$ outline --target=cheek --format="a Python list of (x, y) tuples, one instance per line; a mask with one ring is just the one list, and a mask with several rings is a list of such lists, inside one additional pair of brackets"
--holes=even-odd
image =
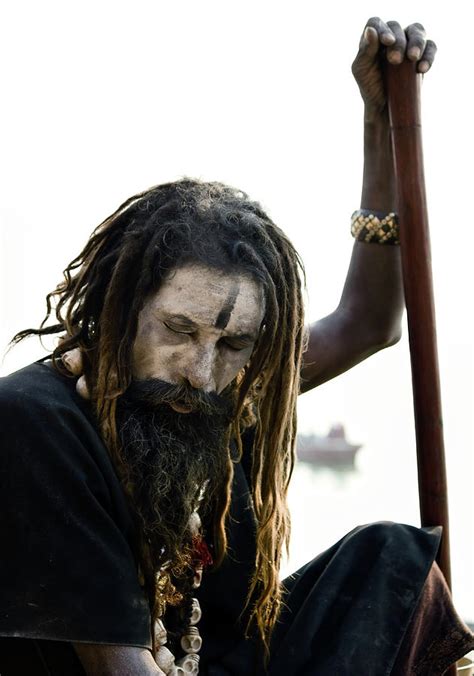
[(252, 349), (236, 352), (225, 351), (226, 353), (220, 355), (220, 359), (218, 361), (218, 374), (216, 379), (218, 382), (218, 390), (221, 391), (229, 384), (230, 384), (249, 361), (252, 353)]
[(185, 347), (182, 340), (178, 341), (174, 335), (170, 336), (168, 331), (162, 330), (157, 326), (155, 321), (143, 321), (139, 325), (136, 339), (134, 343), (132, 355), (132, 372), (134, 378), (141, 379), (154, 377), (170, 381), (182, 360)]
[(133, 350), (133, 377), (138, 379), (153, 378), (157, 378), (170, 382), (177, 382), (177, 376), (180, 372), (185, 362), (185, 350), (171, 345), (160, 345), (155, 348), (149, 344), (144, 348), (140, 347)]

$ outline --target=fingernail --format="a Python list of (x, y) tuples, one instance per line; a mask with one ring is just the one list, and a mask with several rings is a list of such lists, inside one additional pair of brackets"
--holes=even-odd
[(415, 60), (419, 60), (419, 59), (421, 55), (421, 51), (419, 47), (413, 47), (408, 50), (408, 57), (411, 59)]
[(390, 62), (396, 64), (400, 64), (402, 60), (402, 56), (400, 52), (396, 51), (394, 51), (389, 53), (388, 58)]
[(364, 39), (367, 41), (369, 41), (369, 36), (374, 29), (368, 26), (368, 27), (365, 28), (364, 35)]
[(391, 45), (395, 43), (395, 36), (391, 33), (387, 32), (382, 34), (382, 39), (385, 45)]
[(429, 69), (430, 68), (430, 64), (426, 61), (421, 61), (418, 66), (418, 71), (422, 73), (426, 73)]

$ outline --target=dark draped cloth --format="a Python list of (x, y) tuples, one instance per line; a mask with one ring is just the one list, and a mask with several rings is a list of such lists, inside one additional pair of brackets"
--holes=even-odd
[[(2, 544), (0, 563), (0, 676), (80, 676), (84, 673), (71, 643), (80, 642), (150, 647), (150, 620), (145, 596), (139, 584), (132, 522), (120, 483), (96, 428), (89, 407), (75, 392), (74, 381), (57, 374), (50, 365), (36, 363), (0, 381), (0, 536)], [(399, 524), (379, 523), (358, 527), (285, 581), (285, 606), (271, 643), (270, 676), (314, 674), (318, 676), (441, 674), (448, 664), (474, 646), (473, 636), (457, 617), (440, 573), (432, 566), (439, 543), (440, 529), (420, 529)], [(241, 616), (255, 559), (255, 525), (248, 485), (249, 452), (236, 464), (229, 527), (229, 555), (220, 570), (205, 574), (199, 596), (204, 614), (199, 626), (203, 639), (200, 673), (210, 676), (259, 676), (266, 673), (257, 639), (244, 637), (246, 615)]]
[[(372, 676), (420, 674), (426, 676), (441, 674), (458, 658), (474, 648), (474, 635), (457, 615), (444, 579), (434, 561), (441, 537), (441, 528), (422, 529), (389, 522), (380, 522), (358, 527), (284, 581), (285, 593), (283, 610), (272, 639), (269, 676), (325, 676), (361, 674)], [(238, 465), (235, 474), (230, 539), (231, 555), (222, 568), (209, 576), (199, 593), (203, 614), (200, 629), (203, 636), (202, 661), (209, 676), (236, 676), (240, 674), (263, 674), (265, 669), (257, 640), (244, 638), (245, 616), (239, 620), (246, 591), (246, 581), (252, 570), (252, 556), (238, 558), (238, 551), (250, 551), (251, 543), (249, 535), (255, 528), (244, 468)]]

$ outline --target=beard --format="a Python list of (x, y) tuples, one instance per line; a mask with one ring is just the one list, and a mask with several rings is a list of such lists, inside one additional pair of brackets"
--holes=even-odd
[(152, 566), (156, 570), (165, 562), (183, 562), (183, 553), (192, 551), (192, 533), (189, 528), (190, 515), (198, 508), (203, 519), (208, 515), (217, 497), (227, 486), (232, 472), (229, 454), (229, 435), (234, 409), (232, 396), (205, 393), (185, 385), (172, 385), (156, 379), (134, 381), (117, 403), (117, 429), (121, 444), (123, 462), (126, 474), (124, 478), (142, 541), (148, 550)]

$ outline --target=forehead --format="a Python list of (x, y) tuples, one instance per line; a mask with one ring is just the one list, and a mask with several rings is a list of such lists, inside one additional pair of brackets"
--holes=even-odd
[(211, 326), (222, 330), (249, 331), (258, 329), (264, 317), (264, 300), (262, 287), (249, 275), (237, 272), (229, 273), (199, 264), (189, 264), (175, 269), (164, 280), (161, 287), (150, 300), (154, 309), (174, 315), (180, 315), (200, 325)]

